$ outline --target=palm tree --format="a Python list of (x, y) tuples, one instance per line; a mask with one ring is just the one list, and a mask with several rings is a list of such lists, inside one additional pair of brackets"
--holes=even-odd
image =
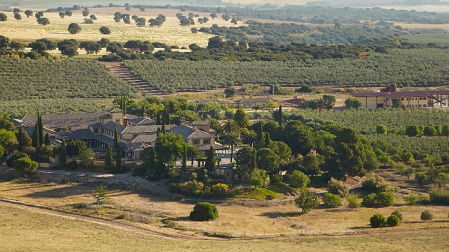
[(237, 132), (228, 132), (230, 133), (226, 133), (223, 138), (223, 143), (230, 146), (231, 150), (231, 156), (230, 161), (231, 163), (233, 159), (234, 147), (240, 143), (239, 133)]

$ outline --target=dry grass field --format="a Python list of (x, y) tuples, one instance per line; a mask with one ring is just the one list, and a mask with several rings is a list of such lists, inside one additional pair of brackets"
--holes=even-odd
[(447, 240), (449, 229), (418, 230), (405, 232), (387, 233), (378, 233), (371, 235), (345, 236), (328, 236), (302, 237), (254, 240), (206, 240), (172, 239), (155, 237), (137, 232), (132, 232), (111, 226), (87, 222), (75, 219), (49, 215), (13, 207), (0, 206), (0, 215), (2, 219), (0, 226), (1, 233), (0, 242), (3, 251), (121, 251), (265, 251), (382, 251), (446, 251), (448, 245)]
[(236, 4), (257, 4), (261, 5), (266, 4), (270, 4), (282, 6), (287, 5), (304, 5), (308, 2), (313, 2), (313, 0), (221, 0), (224, 2)]
[[(134, 39), (141, 40), (148, 40), (152, 42), (161, 42), (171, 45), (183, 46), (187, 47), (191, 44), (195, 43), (201, 46), (206, 46), (211, 35), (200, 33), (192, 34), (191, 28), (211, 27), (214, 23), (220, 26), (232, 26), (231, 22), (227, 22), (220, 18), (212, 19), (206, 24), (197, 24), (186, 27), (179, 26), (179, 20), (175, 17), (176, 13), (181, 13), (176, 9), (148, 9), (143, 12), (137, 9), (131, 9), (131, 11), (125, 11), (125, 8), (116, 8), (90, 8), (90, 14), (96, 15), (97, 19), (93, 24), (83, 24), (84, 17), (82, 16), (81, 11), (74, 11), (71, 17), (60, 18), (58, 12), (50, 13), (45, 13), (44, 16), (50, 20), (50, 24), (44, 26), (38, 25), (34, 16), (27, 18), (25, 14), (21, 13), (23, 20), (15, 20), (12, 12), (4, 12), (8, 17), (7, 22), (0, 22), (0, 33), (12, 40), (16, 40), (26, 42), (30, 42), (42, 38), (46, 38), (56, 40), (70, 39), (96, 41), (106, 37), (112, 41), (123, 42)], [(118, 23), (113, 20), (113, 14), (118, 11), (147, 18), (145, 19), (154, 18), (160, 14), (166, 15), (167, 21), (160, 27), (149, 27), (148, 24), (144, 27), (137, 27), (133, 22), (130, 24)], [(67, 28), (70, 23), (76, 23), (80, 24), (82, 31), (77, 34), (69, 34)], [(99, 32), (100, 26), (106, 26), (111, 29), (111, 35), (104, 35)], [(209, 18), (210, 13), (195, 13), (200, 15), (200, 17), (208, 16)], [(188, 12), (183, 12), (184, 15), (188, 15)]]
[[(194, 204), (161, 199), (154, 196), (121, 190), (112, 190), (109, 203), (84, 212), (76, 212), (111, 220), (105, 221), (69, 216), (60, 213), (0, 203), (0, 215), (2, 219), (0, 226), (2, 251), (169, 251), (242, 251), (242, 247), (246, 251), (365, 251), (445, 251), (449, 245), (449, 224), (447, 214), (449, 207), (420, 207), (396, 206), (387, 208), (350, 210), (343, 208), (335, 210), (317, 209), (306, 215), (300, 215), (297, 208), (292, 204), (265, 206), (258, 204), (218, 204), (220, 216), (217, 220), (208, 222), (191, 222), (186, 219)], [(54, 209), (68, 210), (68, 205), (78, 203), (90, 203), (94, 200), (91, 186), (46, 184), (10, 181), (0, 183), (0, 198), (13, 198), (32, 205), (48, 206)], [(368, 227), (368, 218), (378, 212), (387, 215), (396, 209), (400, 209), (405, 217), (401, 226), (394, 228), (372, 229)], [(432, 222), (422, 223), (419, 219), (419, 214), (424, 209), (430, 209), (436, 217)], [(155, 231), (167, 234), (172, 238), (163, 238), (149, 234), (145, 230)], [(228, 238), (219, 238), (200, 236), (202, 232), (221, 235)], [(173, 228), (168, 228), (161, 223), (164, 218)], [(138, 218), (138, 214), (147, 216), (147, 218)]]

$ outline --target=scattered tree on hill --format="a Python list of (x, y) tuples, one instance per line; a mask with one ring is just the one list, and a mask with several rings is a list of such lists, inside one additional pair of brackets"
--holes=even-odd
[(28, 18), (33, 15), (33, 11), (29, 10), (27, 10), (26, 9), (25, 14), (27, 17)]
[(62, 18), (64, 18), (66, 14), (64, 13), (66, 12), (59, 12), (59, 16)]
[(62, 55), (67, 55), (65, 56), (72, 57), (78, 55), (78, 49), (79, 45), (77, 41), (73, 39), (69, 39), (68, 41), (67, 39), (65, 40), (59, 41), (57, 44), (58, 49), (60, 50)]
[(15, 41), (11, 41), (10, 46), (11, 49), (17, 52), (18, 51), (23, 51), (25, 49), (25, 45), (19, 42)]
[(97, 19), (96, 15), (93, 14), (89, 16), (91, 20), (97, 20)]
[(100, 33), (103, 34), (107, 34), (105, 35), (111, 34), (111, 30), (107, 27), (106, 26), (102, 26), (100, 29)]
[(85, 50), (87, 54), (93, 54), (93, 53), (97, 54), (101, 49), (101, 45), (99, 43), (90, 41), (84, 41), (80, 43), (80, 48)]
[(37, 21), (37, 23), (44, 26), (50, 23), (49, 19), (47, 18), (38, 18)]
[(295, 201), (295, 204), (297, 207), (302, 209), (302, 213), (306, 213), (317, 206), (318, 206), (319, 202), (318, 201), (318, 197), (316, 196), (312, 193), (308, 191), (302, 191), (299, 196), (296, 197), (294, 201)]
[(70, 34), (75, 34), (80, 32), (81, 31), (81, 27), (77, 24), (76, 23), (72, 23), (68, 26), (68, 30)]
[(86, 17), (89, 15), (89, 11), (86, 7), (82, 12), (82, 14), (85, 18)]
[(65, 15), (69, 17), (73, 16), (72, 15), (72, 11), (68, 10), (66, 12), (65, 10)]
[(21, 13), (16, 13), (15, 12), (14, 17), (16, 20), (21, 20), (22, 18), (20, 14)]
[(7, 15), (3, 13), (0, 13), (0, 21), (7, 21)]

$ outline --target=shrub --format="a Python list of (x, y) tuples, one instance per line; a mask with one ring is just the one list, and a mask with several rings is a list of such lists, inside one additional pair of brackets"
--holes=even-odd
[(339, 195), (339, 196), (344, 197), (349, 194), (349, 186), (348, 186), (342, 181), (337, 180), (333, 178), (331, 178), (328, 183), (328, 192)]
[(415, 195), (412, 194), (404, 197), (403, 196), (404, 201), (409, 205), (415, 205), (418, 199), (419, 198)]
[(390, 206), (394, 204), (394, 195), (391, 193), (386, 192), (382, 192), (376, 195), (376, 205), (379, 207), (385, 207)]
[(195, 205), (195, 206), (193, 210), (190, 214), (189, 219), (195, 221), (204, 221), (213, 220), (217, 218), (218, 218), (218, 211), (215, 205), (207, 202), (200, 202)]
[(441, 190), (434, 190), (429, 193), (430, 197), (430, 202), (435, 204), (448, 205), (449, 205), (449, 191), (443, 190), (439, 189)]
[(357, 195), (350, 195), (347, 200), (348, 200), (348, 207), (351, 208), (358, 208), (362, 205), (361, 204)]
[(204, 187), (204, 184), (195, 180), (191, 181), (189, 181), (179, 184), (179, 188), (180, 192), (189, 195), (194, 196), (199, 195), (201, 194)]
[(33, 161), (28, 157), (23, 157), (18, 159), (13, 162), (13, 168), (18, 171), (22, 172), (23, 174), (30, 173), (34, 172), (37, 168), (38, 166), (37, 162)]
[(296, 171), (293, 171), (290, 177), (290, 186), (296, 188), (306, 188), (310, 181), (309, 177), (302, 172), (300, 171), (294, 170)]
[(376, 205), (376, 196), (378, 196), (374, 193), (372, 193), (367, 195), (363, 198), (362, 205), (362, 206), (367, 207), (375, 207)]
[(363, 190), (370, 192), (376, 193), (385, 192), (388, 190), (388, 185), (381, 176), (377, 175), (369, 175), (362, 184)]
[(400, 218), (398, 216), (394, 215), (390, 215), (387, 219), (386, 222), (388, 226), (398, 226), (400, 223)]
[(302, 213), (306, 213), (308, 212), (319, 204), (318, 199), (319, 198), (312, 193), (308, 191), (302, 191), (299, 196), (295, 198), (295, 204), (297, 207), (302, 209)]
[(433, 218), (433, 214), (428, 210), (426, 210), (422, 212), (420, 217), (422, 221), (432, 220)]
[(415, 179), (421, 187), (427, 182), (427, 175), (425, 173), (421, 173), (419, 172), (415, 174)]
[(386, 221), (385, 217), (381, 214), (376, 214), (370, 218), (370, 223), (371, 227), (376, 228), (384, 227), (386, 225)]
[(399, 210), (396, 210), (390, 214), (393, 215), (397, 216), (400, 220), (401, 222), (403, 218), (403, 217), (401, 212)]
[(13, 165), (14, 161), (15, 161), (21, 158), (27, 157), (29, 156), (25, 153), (20, 152), (13, 154), (11, 157), (6, 160), (6, 163), (8, 167), (13, 167)]
[(260, 169), (256, 169), (252, 171), (249, 177), (248, 182), (251, 185), (258, 187), (264, 187), (268, 185), (270, 180), (269, 181), (269, 176), (267, 175), (265, 170)]
[(328, 208), (334, 208), (338, 207), (342, 205), (342, 201), (341, 197), (335, 194), (329, 193), (325, 193), (323, 197), (324, 206)]
[(265, 188), (251, 187), (242, 192), (239, 193), (241, 194), (236, 195), (236, 198), (249, 198), (259, 200), (271, 199), (275, 199), (279, 197), (279, 194), (275, 192)]
[(373, 193), (369, 194), (363, 198), (363, 200), (362, 205), (366, 207), (383, 207), (390, 206), (394, 204), (394, 196), (392, 193), (382, 192), (378, 194)]
[(227, 184), (220, 183), (216, 183), (218, 184), (213, 185), (211, 189), (214, 195), (215, 196), (221, 198), (226, 197), (229, 191), (229, 188)]

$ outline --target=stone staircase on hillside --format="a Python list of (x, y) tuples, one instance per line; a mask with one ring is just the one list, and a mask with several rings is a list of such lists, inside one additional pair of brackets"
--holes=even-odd
[(132, 72), (127, 68), (121, 65), (116, 65), (114, 66), (109, 66), (111, 70), (112, 73), (116, 75), (121, 79), (128, 83), (146, 95), (162, 95), (164, 94), (157, 89), (151, 86), (150, 83), (144, 81), (132, 74)]

